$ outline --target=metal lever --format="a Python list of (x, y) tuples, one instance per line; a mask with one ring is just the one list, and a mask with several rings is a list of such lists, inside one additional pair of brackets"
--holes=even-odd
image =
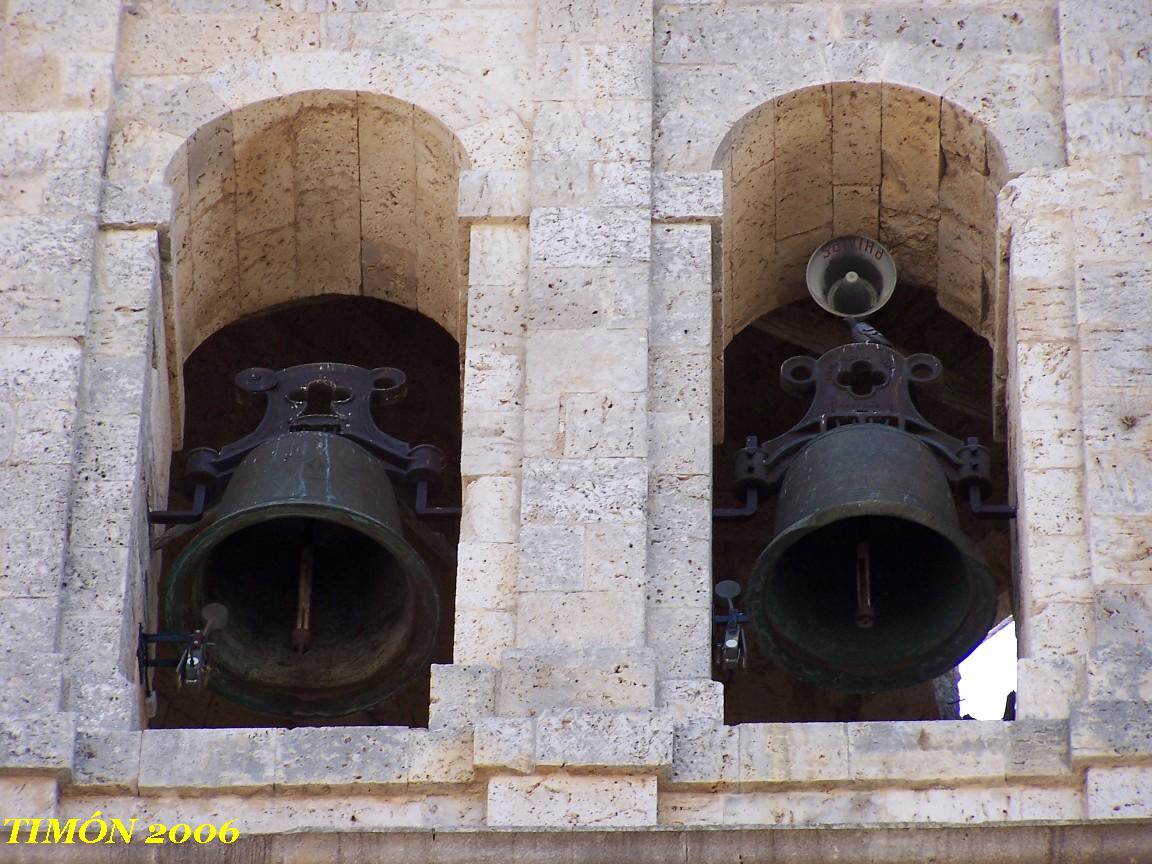
[(732, 580), (725, 580), (714, 586), (714, 592), (717, 597), (727, 601), (727, 609), (725, 613), (714, 614), (714, 625), (723, 625), (723, 632), (716, 645), (716, 663), (725, 670), (730, 671), (745, 665), (746, 649), (742, 625), (747, 622), (748, 616), (737, 609), (734, 602), (742, 590), (739, 584)]

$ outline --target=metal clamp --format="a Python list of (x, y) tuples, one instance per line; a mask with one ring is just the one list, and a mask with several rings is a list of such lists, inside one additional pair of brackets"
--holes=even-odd
[(716, 597), (727, 602), (727, 610), (713, 615), (714, 626), (722, 629), (715, 646), (715, 664), (725, 671), (732, 671), (738, 667), (743, 668), (746, 664), (747, 650), (742, 626), (749, 621), (748, 615), (739, 611), (734, 602), (742, 591), (741, 586), (733, 580), (725, 580), (715, 584), (714, 591)]

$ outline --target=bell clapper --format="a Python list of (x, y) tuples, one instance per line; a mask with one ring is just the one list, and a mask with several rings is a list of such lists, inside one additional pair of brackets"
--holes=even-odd
[(292, 644), (298, 654), (305, 654), (310, 647), (312, 635), (310, 628), (312, 586), (314, 563), (314, 545), (310, 539), (301, 547), (298, 586), (298, 598), (295, 629), (292, 634)]
[(872, 604), (871, 587), (870, 544), (866, 541), (859, 541), (856, 547), (856, 576), (857, 606), (855, 614), (855, 622), (857, 627), (861, 629), (871, 628), (876, 620)]

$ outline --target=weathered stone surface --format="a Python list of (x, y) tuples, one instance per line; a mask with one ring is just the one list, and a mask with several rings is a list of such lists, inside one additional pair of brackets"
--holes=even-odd
[(655, 823), (657, 794), (656, 777), (602, 777), (554, 774), (543, 776), (515, 777), (495, 777), (488, 784), (488, 824), (492, 826), (520, 827), (565, 825), (573, 827), (647, 825)]
[(513, 770), (523, 774), (531, 773), (534, 769), (535, 747), (535, 731), (533, 718), (499, 717), (478, 719), (475, 725), (473, 762), (477, 770), (502, 771)]
[(1001, 722), (957, 721), (857, 723), (847, 725), (848, 755), (854, 779), (883, 779), (917, 782), (950, 779), (995, 780), (1005, 775), (1007, 744), (1004, 728)]
[(277, 740), (281, 733), (275, 730), (215, 729), (164, 729), (145, 731), (141, 742), (139, 784), (140, 794), (159, 794), (174, 792), (207, 794), (222, 789), (238, 792), (270, 791), (275, 783), (277, 762)]
[(75, 719), (73, 715), (46, 710), (34, 717), (28, 716), (6, 717), (0, 718), (0, 774), (34, 774), (51, 775), (65, 781), (71, 776), (74, 764)]
[(84, 789), (119, 790), (136, 793), (139, 774), (142, 737), (144, 733), (137, 731), (116, 731), (110, 732), (81, 730), (77, 733), (75, 745), (75, 760), (71, 782), (74, 787)]
[(665, 773), (672, 761), (672, 725), (670, 719), (655, 712), (597, 712), (575, 709), (559, 712), (544, 712), (536, 718), (535, 764), (538, 768), (579, 773)]

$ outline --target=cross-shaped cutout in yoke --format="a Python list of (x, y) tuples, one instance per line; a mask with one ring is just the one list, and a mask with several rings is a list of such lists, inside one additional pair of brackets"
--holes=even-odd
[(850, 390), (853, 394), (861, 397), (868, 396), (887, 382), (889, 377), (866, 360), (858, 360), (853, 362), (848, 369), (840, 371), (836, 378), (836, 383), (840, 386)]
[(339, 403), (349, 401), (352, 397), (352, 392), (349, 388), (338, 387), (327, 380), (313, 380), (304, 387), (296, 389), (289, 393), (288, 397), (292, 402), (305, 404), (300, 416), (330, 416), (335, 414), (332, 403)]

